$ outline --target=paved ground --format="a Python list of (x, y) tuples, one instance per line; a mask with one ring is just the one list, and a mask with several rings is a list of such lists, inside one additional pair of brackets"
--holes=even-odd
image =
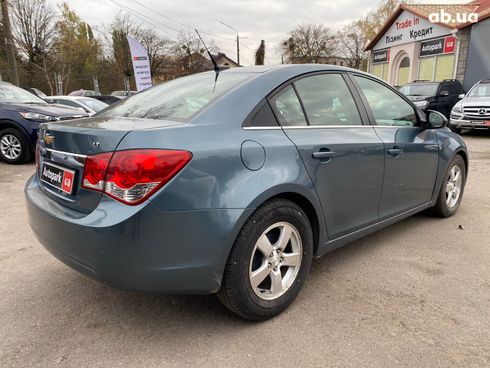
[(302, 367), (490, 367), (490, 133), (465, 135), (471, 153), (470, 175), (463, 204), (456, 216), (445, 220), (418, 215), (327, 255), (315, 262), (305, 289), (291, 308), (275, 319), (259, 324), (245, 322), (230, 314), (212, 297), (172, 297), (139, 295), (111, 289), (78, 274), (56, 260), (38, 244), (27, 225), (22, 187), (33, 170), (33, 165), (14, 167), (0, 164), (0, 367), (248, 367), (253, 366)]

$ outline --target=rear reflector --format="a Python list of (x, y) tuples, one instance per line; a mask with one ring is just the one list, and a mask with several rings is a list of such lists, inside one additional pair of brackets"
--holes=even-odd
[(175, 176), (192, 159), (192, 155), (189, 151), (171, 150), (140, 149), (117, 151), (113, 153), (104, 153), (86, 157), (82, 184), (83, 188), (102, 192), (121, 202), (131, 205), (135, 205), (143, 202)]

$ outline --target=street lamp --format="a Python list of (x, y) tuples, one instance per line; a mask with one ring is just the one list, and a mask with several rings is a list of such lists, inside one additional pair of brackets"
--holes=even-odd
[(236, 34), (237, 53), (237, 61), (239, 67), (240, 65), (240, 52), (239, 39), (240, 41), (239, 35), (239, 31), (233, 27), (223, 22), (218, 20), (218, 22), (227, 27), (231, 29), (236, 32), (237, 36)]

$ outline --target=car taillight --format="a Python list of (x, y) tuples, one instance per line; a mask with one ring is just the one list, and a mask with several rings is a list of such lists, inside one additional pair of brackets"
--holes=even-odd
[(119, 201), (131, 205), (136, 205), (144, 201), (169, 181), (191, 160), (192, 155), (189, 151), (172, 150), (140, 149), (117, 151), (113, 153), (103, 153), (86, 157), (82, 186), (87, 189), (100, 191)]

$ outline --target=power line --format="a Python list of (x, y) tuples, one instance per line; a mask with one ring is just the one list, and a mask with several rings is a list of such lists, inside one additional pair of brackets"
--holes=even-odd
[[(162, 29), (159, 25), (155, 24), (152, 20), (143, 14), (140, 13), (126, 6), (121, 4), (114, 0), (110, 0), (111, 2), (121, 9), (132, 14), (143, 21), (148, 23), (161, 31), (165, 33), (176, 40), (178, 39), (177, 37), (166, 30)], [(180, 34), (180, 30), (176, 30), (171, 27), (166, 26), (166, 27), (171, 29)]]
[[(173, 18), (166, 15), (151, 8), (137, 0), (128, 0), (144, 8), (153, 13), (170, 21), (174, 23), (190, 29), (193, 30), (196, 28), (201, 28), (181, 22)], [(222, 36), (220, 36), (203, 31), (201, 31), (201, 33), (216, 38), (218, 38), (231, 41), (236, 41), (233, 39)]]

